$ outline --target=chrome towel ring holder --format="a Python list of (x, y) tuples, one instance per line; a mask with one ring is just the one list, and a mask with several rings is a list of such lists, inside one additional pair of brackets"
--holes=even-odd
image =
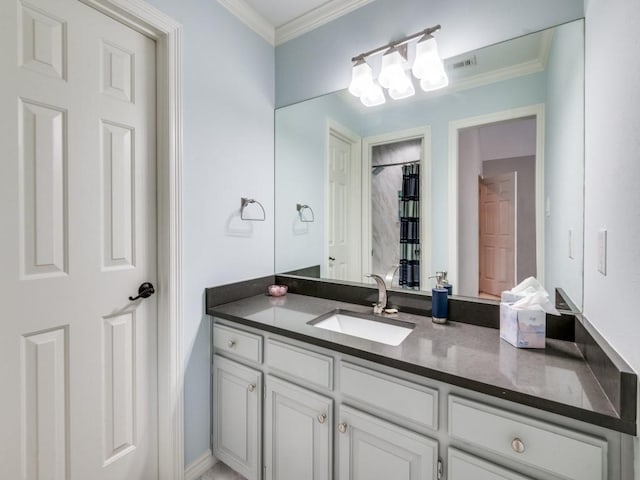
[[(241, 220), (248, 221), (265, 221), (266, 217), (266, 213), (264, 208), (262, 204), (258, 201), (252, 198), (241, 197), (241, 201), (240, 214)], [(245, 217), (245, 208), (251, 204), (255, 204), (261, 208), (262, 214), (262, 218), (249, 218)]]
[[(314, 218), (314, 213), (312, 209), (309, 205), (303, 204), (298, 203), (296, 206), (300, 219), (301, 222), (310, 223), (314, 222), (315, 216)], [(309, 219), (304, 217), (303, 212), (308, 209), (311, 213), (311, 218)]]

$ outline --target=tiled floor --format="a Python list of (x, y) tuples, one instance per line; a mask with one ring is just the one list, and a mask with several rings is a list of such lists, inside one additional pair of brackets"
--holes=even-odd
[(218, 462), (214, 467), (203, 475), (199, 480), (246, 480), (245, 477), (238, 474), (221, 462)]

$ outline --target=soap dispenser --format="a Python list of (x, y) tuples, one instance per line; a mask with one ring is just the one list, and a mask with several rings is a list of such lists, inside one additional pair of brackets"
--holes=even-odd
[(448, 298), (449, 292), (443, 284), (443, 272), (436, 272), (436, 285), (432, 290), (432, 322), (440, 324), (446, 324), (448, 317)]

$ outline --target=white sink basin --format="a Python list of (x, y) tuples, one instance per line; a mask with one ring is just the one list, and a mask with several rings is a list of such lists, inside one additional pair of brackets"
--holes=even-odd
[(400, 344), (411, 332), (415, 325), (410, 323), (388, 318), (378, 317), (341, 310), (338, 309), (309, 322), (312, 326), (389, 345), (396, 346)]

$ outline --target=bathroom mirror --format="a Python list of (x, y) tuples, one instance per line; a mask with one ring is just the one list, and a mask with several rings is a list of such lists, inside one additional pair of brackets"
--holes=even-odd
[[(367, 108), (345, 90), (277, 109), (275, 126), (275, 272), (368, 283), (367, 272), (381, 273), (397, 288), (431, 290), (435, 271), (447, 271), (455, 294), (470, 297), (498, 298), (499, 292), (530, 276), (536, 276), (553, 296), (555, 288), (562, 288), (574, 304), (582, 306), (584, 165), (584, 23), (581, 19), (444, 60), (450, 86), (436, 92), (422, 92), (418, 85), (414, 97)], [(380, 66), (371, 61), (375, 74)]]

